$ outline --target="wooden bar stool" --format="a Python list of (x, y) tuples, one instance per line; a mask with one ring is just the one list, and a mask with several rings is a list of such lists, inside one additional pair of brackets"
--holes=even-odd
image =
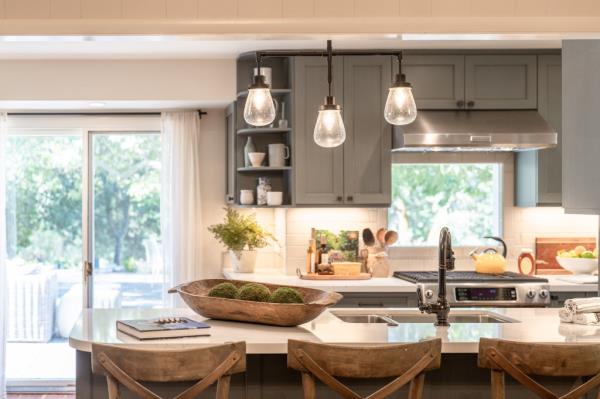
[(215, 382), (217, 382), (217, 399), (229, 398), (230, 380), (231, 374), (246, 372), (246, 349), (245, 342), (238, 342), (229, 344), (189, 349), (164, 350), (137, 349), (121, 346), (97, 344), (92, 344), (92, 373), (106, 375), (108, 387), (109, 399), (120, 399), (119, 391), (121, 384), (142, 399), (162, 399), (139, 382), (172, 382), (199, 381), (173, 399), (190, 399), (194, 398)]
[(400, 344), (373, 346), (357, 346), (331, 345), (293, 340), (288, 340), (288, 367), (300, 371), (302, 375), (302, 382), (305, 399), (315, 399), (315, 377), (345, 398), (352, 399), (362, 399), (359, 395), (334, 377), (366, 379), (371, 378), (379, 378), (398, 377), (366, 398), (371, 399), (381, 399), (389, 396), (410, 382), (409, 399), (421, 399), (423, 390), (425, 371), (439, 368), (441, 363), (441, 339), (435, 339), (411, 344)]
[[(493, 339), (480, 338), (478, 362), (479, 367), (491, 369), (491, 383), (492, 399), (505, 399), (505, 372), (511, 376), (526, 388), (542, 399), (578, 399), (600, 385), (600, 344), (540, 344), (524, 343)], [(592, 376), (588, 381), (576, 387), (566, 394), (561, 396), (556, 395), (532, 379), (529, 375), (557, 377), (583, 377)], [(600, 394), (596, 397), (600, 399)]]

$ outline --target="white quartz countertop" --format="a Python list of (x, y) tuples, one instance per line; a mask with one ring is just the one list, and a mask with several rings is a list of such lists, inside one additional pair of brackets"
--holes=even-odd
[(484, 337), (497, 338), (522, 342), (560, 343), (571, 342), (600, 342), (600, 327), (561, 324), (558, 317), (558, 309), (546, 308), (517, 308), (477, 310), (452, 309), (450, 315), (466, 314), (470, 312), (493, 312), (514, 320), (514, 323), (454, 323), (449, 327), (436, 327), (429, 321), (423, 323), (409, 322), (391, 326), (384, 324), (361, 324), (344, 322), (335, 315), (372, 314), (416, 316), (420, 314), (416, 309), (327, 309), (313, 321), (297, 327), (274, 327), (254, 324), (211, 320), (206, 320), (211, 326), (210, 337), (139, 341), (116, 332), (116, 321), (120, 319), (139, 319), (172, 316), (185, 316), (199, 320), (205, 320), (188, 309), (95, 309), (85, 310), (73, 329), (69, 339), (70, 346), (81, 351), (91, 351), (91, 343), (102, 343), (152, 346), (157, 349), (179, 347), (191, 345), (211, 345), (234, 341), (246, 341), (248, 354), (282, 354), (287, 352), (287, 339), (293, 339), (342, 344), (375, 344), (409, 342), (438, 337), (442, 339), (442, 349), (444, 353), (477, 353), (479, 338)]
[[(365, 292), (388, 293), (402, 293), (417, 292), (414, 284), (393, 277), (383, 278), (372, 278), (368, 280), (303, 280), (294, 275), (286, 275), (282, 273), (274, 271), (265, 271), (253, 273), (237, 273), (230, 270), (223, 270), (223, 278), (286, 285), (307, 287), (339, 292)], [(597, 284), (580, 284), (568, 281), (569, 276), (539, 276), (549, 279), (550, 292), (595, 292), (599, 289)]]
[(373, 278), (366, 280), (304, 280), (294, 275), (287, 275), (280, 273), (273, 272), (261, 273), (238, 273), (228, 270), (223, 271), (224, 278), (230, 279), (295, 286), (315, 288), (327, 291), (346, 292), (376, 292), (380, 293), (387, 292), (416, 292), (415, 284), (392, 277), (382, 278)]

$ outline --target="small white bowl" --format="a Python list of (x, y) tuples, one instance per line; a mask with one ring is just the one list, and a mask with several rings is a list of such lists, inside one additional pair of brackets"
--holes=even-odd
[(598, 270), (598, 259), (580, 258), (573, 258), (563, 257), (557, 256), (556, 259), (560, 266), (569, 271), (575, 274), (592, 274), (593, 272)]
[(247, 154), (249, 155), (248, 156), (252, 166), (255, 167), (260, 167), (265, 159), (266, 153), (262, 152), (251, 152)]

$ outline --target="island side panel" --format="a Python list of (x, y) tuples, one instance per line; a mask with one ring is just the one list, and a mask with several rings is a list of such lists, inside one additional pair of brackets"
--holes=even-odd
[[(247, 359), (247, 373), (232, 376), (231, 399), (303, 399), (300, 373), (287, 368), (287, 357), (283, 354), (250, 354)], [(477, 354), (443, 354), (442, 359), (442, 368), (428, 373), (425, 380), (424, 399), (484, 399), (490, 397), (490, 370), (477, 368)], [(106, 381), (104, 377), (91, 375), (90, 353), (77, 351), (77, 399), (107, 399)], [(384, 379), (347, 380), (343, 381), (359, 394), (367, 396), (391, 380)], [(571, 389), (575, 380), (571, 378), (554, 379), (544, 378), (536, 379), (557, 394), (563, 394)], [(163, 397), (174, 397), (190, 384), (149, 384), (148, 386)], [(507, 399), (530, 399), (532, 394), (507, 376), (506, 383)], [(335, 399), (340, 398), (320, 382), (317, 386), (317, 397), (321, 399)], [(197, 398), (214, 398), (215, 391), (212, 387)], [(391, 397), (396, 398), (407, 397), (407, 386)], [(122, 399), (134, 399), (133, 395), (123, 390)], [(583, 399), (595, 398), (594, 394), (590, 394)]]

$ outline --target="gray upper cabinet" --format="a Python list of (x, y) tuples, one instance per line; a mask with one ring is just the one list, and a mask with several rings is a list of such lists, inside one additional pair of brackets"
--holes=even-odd
[(516, 154), (515, 205), (523, 207), (548, 206), (562, 206), (562, 150), (561, 141), (562, 119), (562, 68), (560, 55), (539, 55), (538, 60), (538, 111), (558, 133), (558, 144), (555, 148), (538, 151), (532, 151), (520, 152)]
[(344, 195), (347, 204), (366, 205), (388, 205), (391, 201), (391, 125), (386, 122), (383, 114), (389, 88), (392, 78), (392, 65), (390, 57), (362, 57), (344, 57), (344, 118), (347, 136), (344, 146)]
[(303, 206), (319, 205), (328, 206), (387, 206), (391, 201), (390, 189), (391, 159), (391, 126), (384, 120), (383, 113), (388, 91), (392, 78), (392, 57), (334, 57), (334, 93), (338, 104), (342, 105), (347, 137), (343, 145), (333, 149), (322, 148), (314, 143), (313, 132), (318, 110), (327, 94), (327, 75), (326, 60), (314, 57), (296, 57), (294, 66), (295, 184), (296, 205)]
[[(418, 109), (459, 109), (464, 107), (465, 91), (465, 55), (409, 55), (404, 57), (402, 68), (404, 74), (413, 87), (413, 92)], [(397, 62), (394, 67), (397, 71)]]
[(465, 60), (465, 97), (467, 109), (537, 109), (537, 57), (533, 55), (466, 55)]
[[(295, 130), (293, 147), (295, 164), (295, 187), (296, 205), (333, 205), (343, 203), (344, 187), (343, 171), (344, 165), (343, 146), (331, 149), (319, 147), (313, 140), (313, 131), (316, 121), (319, 107), (327, 95), (327, 67), (326, 60), (316, 57), (296, 57), (294, 64), (294, 120)], [(343, 105), (343, 61), (341, 57), (334, 57), (334, 94), (338, 104)]]
[(563, 206), (567, 213), (600, 214), (600, 187), (598, 173), (600, 169), (600, 134), (598, 128), (600, 124), (600, 67), (600, 40), (563, 40), (562, 57), (563, 92), (562, 167)]

